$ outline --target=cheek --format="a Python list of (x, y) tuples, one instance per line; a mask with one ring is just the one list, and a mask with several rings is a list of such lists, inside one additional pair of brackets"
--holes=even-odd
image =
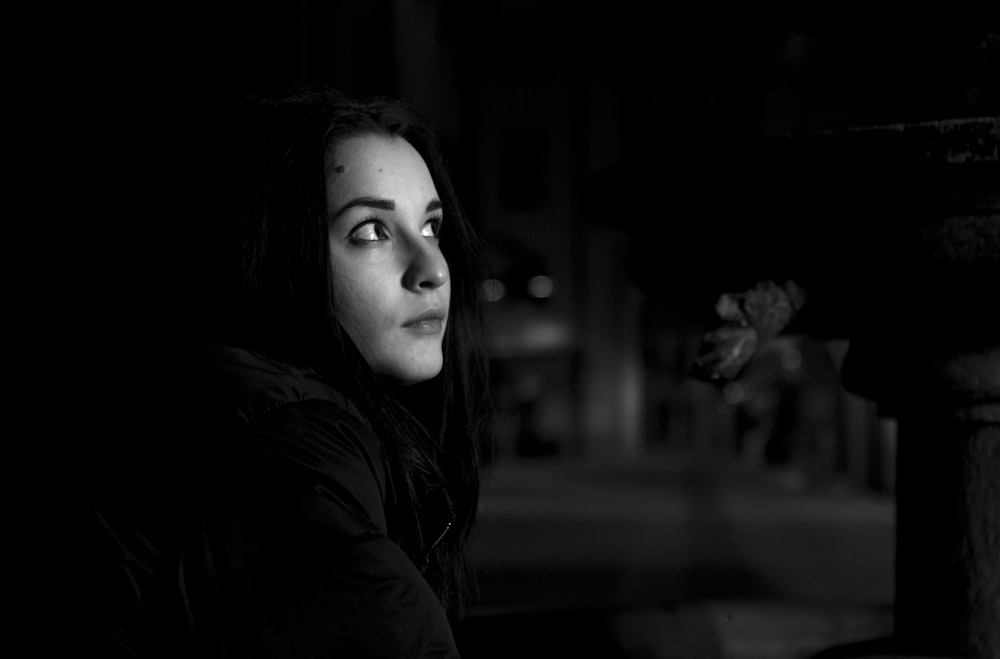
[(384, 292), (380, 292), (379, 281), (377, 277), (364, 277), (334, 276), (334, 295), (337, 319), (352, 334), (355, 341), (368, 337), (384, 323), (380, 302), (385, 298)]

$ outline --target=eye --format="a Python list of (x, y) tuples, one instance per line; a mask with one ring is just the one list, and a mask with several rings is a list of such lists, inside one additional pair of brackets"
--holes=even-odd
[(421, 230), (421, 235), (425, 237), (439, 238), (442, 221), (442, 217), (435, 217), (425, 223)]
[(355, 242), (364, 243), (376, 242), (388, 239), (388, 233), (383, 223), (379, 219), (372, 218), (364, 221), (353, 228), (349, 235), (349, 239)]

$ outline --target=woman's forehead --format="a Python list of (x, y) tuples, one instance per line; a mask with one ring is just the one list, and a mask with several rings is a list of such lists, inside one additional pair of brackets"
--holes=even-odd
[(342, 140), (331, 149), (327, 170), (328, 193), (332, 204), (338, 199), (359, 194), (393, 196), (436, 196), (436, 191), (428, 168), (422, 157), (410, 143), (401, 137), (376, 135), (361, 135)]
[(363, 167), (382, 164), (386, 161), (414, 158), (422, 159), (413, 147), (403, 138), (391, 135), (369, 134), (362, 134), (344, 138), (333, 144), (328, 153), (327, 161), (328, 169), (333, 174), (340, 174)]

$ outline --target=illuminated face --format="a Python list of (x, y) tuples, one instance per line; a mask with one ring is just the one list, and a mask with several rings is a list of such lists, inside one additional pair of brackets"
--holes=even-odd
[(327, 183), (327, 205), (329, 221), (329, 243), (337, 317), (376, 374), (394, 384), (413, 384), (436, 376), (443, 366), (442, 342), (447, 323), (451, 289), (448, 265), (438, 245), (443, 209), (428, 168), (420, 154), (404, 139), (367, 134), (342, 140), (330, 153)]

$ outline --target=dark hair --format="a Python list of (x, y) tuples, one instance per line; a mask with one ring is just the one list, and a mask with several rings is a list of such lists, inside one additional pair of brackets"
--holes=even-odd
[[(250, 348), (316, 371), (345, 391), (371, 425), (382, 447), (390, 482), (389, 533), (422, 570), (448, 610), (460, 610), (472, 575), (464, 550), (478, 508), (480, 455), (491, 446), (492, 408), (490, 404), (479, 290), (485, 253), (457, 198), (442, 151), (428, 117), (414, 104), (390, 98), (352, 99), (321, 83), (255, 94), (248, 102), (225, 103), (210, 132), (216, 153), (204, 161), (216, 164), (206, 173), (215, 191), (200, 213), (207, 228), (204, 263), (210, 264), (213, 287), (204, 298), (203, 317), (210, 319), (201, 334), (211, 341)], [(439, 245), (449, 265), (452, 292), (448, 326), (443, 342), (444, 362), (441, 374), (427, 382), (394, 389), (379, 382), (336, 318), (327, 230), (326, 169), (331, 148), (345, 138), (366, 134), (393, 136), (407, 140), (426, 161), (446, 216)], [(441, 506), (451, 519), (429, 520)]]

